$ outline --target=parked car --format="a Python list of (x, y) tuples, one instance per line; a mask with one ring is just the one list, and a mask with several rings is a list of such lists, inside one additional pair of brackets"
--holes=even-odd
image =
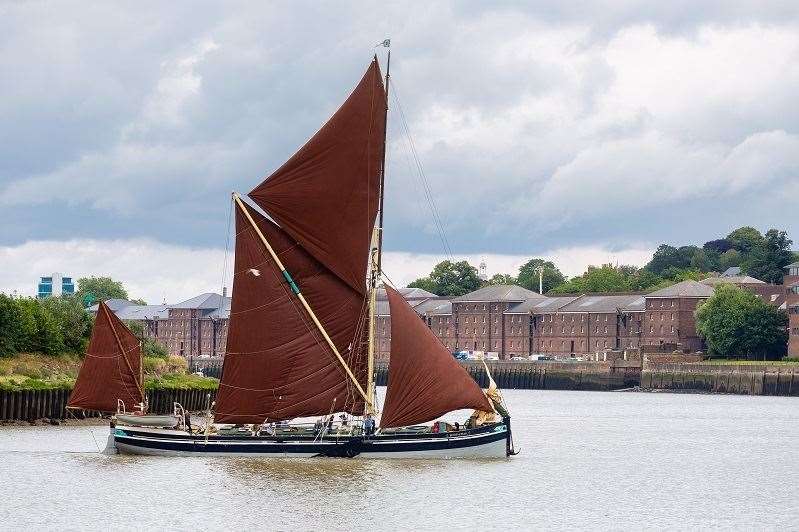
[(459, 351), (458, 352), (454, 352), (452, 353), (453, 357), (457, 360), (467, 360), (468, 358), (468, 352)]
[(528, 358), (521, 356), (513, 356), (509, 359), (512, 361), (527, 361), (528, 359)]

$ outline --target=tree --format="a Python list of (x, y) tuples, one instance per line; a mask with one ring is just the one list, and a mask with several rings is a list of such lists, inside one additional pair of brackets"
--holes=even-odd
[(501, 274), (497, 273), (492, 276), (487, 282), (488, 285), (517, 285), (517, 279), (511, 275), (507, 274)]
[(464, 261), (456, 262), (445, 260), (436, 265), (428, 277), (418, 279), (407, 286), (421, 288), (440, 296), (459, 296), (478, 289), (482, 284), (476, 268)]
[(20, 335), (18, 349), (22, 351), (36, 352), (49, 355), (54, 355), (64, 350), (64, 343), (59, 322), (50, 310), (44, 306), (40, 300), (29, 298), (16, 300), (21, 315), (20, 326)]
[(146, 337), (144, 326), (140, 321), (129, 320), (124, 323), (139, 340), (141, 344), (142, 356), (145, 357), (166, 359), (169, 355), (167, 349), (152, 338)]
[(11, 356), (17, 352), (19, 329), (19, 310), (14, 300), (4, 294), (0, 294), (0, 357)]
[(410, 288), (418, 288), (432, 293), (438, 295), (442, 295), (438, 293), (438, 288), (434, 281), (428, 276), (417, 279), (407, 285)]
[(743, 261), (743, 258), (740, 252), (735, 249), (730, 249), (720, 255), (719, 266), (721, 271), (725, 271), (727, 269), (731, 267), (737, 267), (741, 265)]
[(517, 279), (517, 283), (524, 288), (535, 291), (539, 291), (539, 277), (538, 268), (543, 267), (543, 292), (546, 293), (565, 282), (566, 278), (556, 266), (550, 261), (538, 258), (533, 258), (520, 267)]
[(708, 241), (703, 245), (703, 249), (707, 251), (714, 251), (720, 254), (724, 253), (729, 250), (733, 248), (733, 246), (731, 242), (725, 238), (724, 239), (720, 239)]
[(749, 253), (753, 248), (763, 241), (763, 235), (756, 229), (750, 226), (744, 226), (732, 231), (726, 238), (730, 243), (734, 249), (745, 255)]
[(766, 232), (762, 241), (753, 247), (745, 264), (747, 274), (763, 281), (778, 284), (782, 283), (785, 267), (793, 261), (793, 254), (790, 248), (793, 242), (788, 237), (786, 232), (775, 229), (771, 229)]
[(78, 279), (78, 290), (76, 294), (79, 300), (87, 307), (99, 301), (105, 301), (109, 299), (128, 299), (128, 294), (121, 282), (115, 281), (109, 277), (86, 277)]
[(89, 315), (85, 310), (79, 298), (75, 295), (69, 296), (65, 295), (60, 297), (51, 297), (40, 300), (40, 304), (53, 316), (58, 325), (64, 346), (67, 350), (75, 352), (83, 352), (91, 331), (91, 321)]
[(788, 318), (786, 313), (766, 303), (752, 293), (730, 284), (722, 284), (716, 288), (714, 295), (699, 307), (696, 312), (697, 331), (705, 340), (711, 354), (727, 357), (744, 357), (752, 359), (778, 359), (783, 357), (786, 351)]

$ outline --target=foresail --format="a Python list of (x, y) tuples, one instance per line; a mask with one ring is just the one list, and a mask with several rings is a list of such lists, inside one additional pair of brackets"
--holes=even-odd
[(390, 287), (386, 287), (390, 307), (391, 325), (391, 341), (387, 393), (380, 426), (386, 428), (411, 425), (430, 421), (450, 411), (467, 408), (485, 411), (494, 411), (481, 389), (413, 310), (399, 293)]
[(366, 294), (366, 274), (371, 238), (379, 202), (379, 187), (384, 139), (386, 100), (380, 69), (375, 59), (351, 95), (326, 124), (289, 160), (248, 195), (310, 254), (357, 292)]
[(102, 301), (99, 305), (89, 345), (68, 403), (68, 407), (107, 412), (117, 412), (117, 400), (123, 401), (126, 409), (131, 410), (138, 404), (144, 401), (140, 380), (141, 356), (139, 340)]
[[(335, 411), (363, 413), (363, 400), (272, 259), (255, 231), (238, 206), (236, 212), (236, 245), (232, 303), (223, 373), (216, 401), (215, 421), (221, 423), (257, 423), (328, 414)], [(366, 373), (364, 339), (364, 297), (318, 262), (278, 226), (248, 207), (251, 216), (286, 268), (361, 385), (365, 387)]]

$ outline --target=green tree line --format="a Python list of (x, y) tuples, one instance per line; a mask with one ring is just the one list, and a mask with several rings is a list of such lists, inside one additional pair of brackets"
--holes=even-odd
[(695, 245), (675, 246), (664, 244), (659, 246), (648, 263), (642, 268), (629, 265), (613, 265), (589, 266), (582, 275), (567, 279), (554, 263), (541, 258), (531, 258), (514, 273), (499, 273), (484, 281), (479, 278), (477, 269), (466, 261), (455, 262), (446, 260), (436, 265), (429, 275), (415, 280), (407, 286), (424, 289), (439, 296), (460, 296), (486, 285), (515, 284), (537, 292), (539, 288), (539, 270), (543, 269), (543, 293), (570, 294), (613, 292), (644, 292), (656, 290), (684, 280), (699, 280), (732, 267), (740, 267), (742, 273), (770, 283), (781, 284), (786, 265), (799, 259), (799, 255), (791, 251), (792, 241), (784, 230), (770, 229), (764, 234), (752, 227), (746, 226), (734, 230), (725, 237), (706, 242), (700, 247)]
[[(61, 353), (84, 353), (91, 334), (93, 316), (84, 308), (96, 302), (115, 298), (128, 299), (128, 294), (121, 282), (105, 277), (78, 278), (78, 291), (73, 295), (65, 295), (41, 299), (33, 298), (13, 298), (0, 293), (0, 356), (9, 356), (19, 353), (39, 353), (47, 355), (55, 355)], [(134, 332), (143, 342), (143, 346), (146, 356), (166, 356), (166, 351), (152, 340), (145, 338), (140, 326)], [(145, 304), (143, 300), (136, 300), (135, 303)]]

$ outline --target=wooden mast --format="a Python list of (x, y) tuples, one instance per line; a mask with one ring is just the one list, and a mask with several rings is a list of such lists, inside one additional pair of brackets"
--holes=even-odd
[(366, 414), (376, 414), (374, 362), (375, 358), (376, 298), (378, 284), (381, 277), (382, 254), (383, 210), (387, 129), (388, 100), (390, 75), (390, 41), (387, 59), (387, 66), (385, 80), (385, 90), (384, 133), (380, 177), (378, 219), (377, 224), (373, 232), (370, 275), (368, 352), (367, 357), (367, 393), (371, 400), (366, 403)]
[(360, 394), (364, 399), (368, 408), (372, 408), (371, 401), (333, 342), (332, 340), (292, 278), (254, 220), (238, 194), (234, 192), (233, 198), (237, 205), (241, 210), (267, 250), (273, 260), (288, 284), (291, 290), (299, 300), (316, 327), (319, 331)]

